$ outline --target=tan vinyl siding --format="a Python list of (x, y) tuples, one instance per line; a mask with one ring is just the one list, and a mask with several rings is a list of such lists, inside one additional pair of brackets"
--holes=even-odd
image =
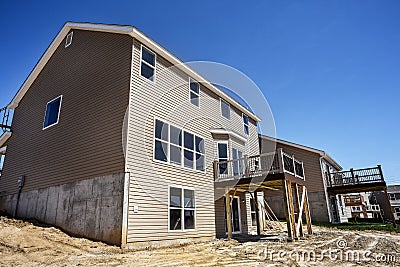
[[(26, 175), (26, 181), (23, 191), (32, 190), (109, 174), (124, 172), (124, 160), (122, 144), (122, 126), (124, 115), (128, 105), (129, 93), (132, 38), (126, 35), (89, 31), (74, 30), (72, 44), (65, 49), (65, 40), (61, 43), (19, 104), (15, 111), (12, 128), (13, 134), (8, 143), (8, 149), (5, 161), (3, 174), (0, 180), (0, 191), (4, 194), (15, 193), (17, 189), (16, 182), (19, 175)], [(58, 124), (42, 131), (43, 121), (47, 102), (59, 96), (63, 95), (59, 120)]]
[[(231, 112), (231, 120), (227, 120), (220, 115), (220, 98), (201, 85), (200, 93), (200, 107), (195, 106), (189, 102), (189, 77), (183, 73), (171, 73), (166, 70), (171, 64), (157, 54), (155, 83), (148, 84), (146, 78), (140, 76), (140, 43), (135, 41), (132, 64), (131, 87), (127, 148), (126, 171), (131, 173), (129, 201), (127, 242), (166, 240), (170, 240), (182, 238), (209, 237), (215, 236), (214, 180), (212, 163), (216, 156), (215, 144), (209, 129), (216, 128), (226, 128), (244, 135), (243, 128), (242, 113), (233, 108)], [(205, 139), (205, 148), (206, 172), (204, 173), (153, 161), (153, 142), (154, 127), (153, 123), (155, 117), (190, 131)], [(168, 230), (168, 186), (186, 186), (195, 190), (196, 202), (196, 230), (183, 232), (172, 232)], [(258, 154), (258, 141), (257, 128), (254, 122), (249, 124), (250, 130), (250, 139), (247, 150), (248, 154)], [(139, 211), (135, 214), (133, 210), (134, 206), (138, 206)]]

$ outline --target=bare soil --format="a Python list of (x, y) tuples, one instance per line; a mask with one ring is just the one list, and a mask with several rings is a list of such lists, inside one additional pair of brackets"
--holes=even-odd
[(191, 243), (183, 246), (135, 251), (122, 250), (117, 247), (81, 238), (75, 238), (68, 235), (57, 228), (37, 225), (25, 221), (12, 219), (0, 216), (0, 266), (97, 266), (101, 265), (114, 266), (399, 266), (400, 260), (400, 234), (375, 231), (358, 231), (342, 230), (320, 227), (314, 227), (314, 235), (294, 242), (281, 241), (277, 242), (265, 241), (240, 243), (234, 240), (213, 240), (206, 242)]

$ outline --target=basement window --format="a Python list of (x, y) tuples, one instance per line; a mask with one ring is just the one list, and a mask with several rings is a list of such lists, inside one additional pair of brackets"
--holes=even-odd
[(154, 77), (155, 75), (155, 70), (156, 54), (151, 51), (143, 46), (141, 46), (141, 75), (146, 78), (152, 81), (156, 80), (155, 79)]
[(182, 231), (195, 229), (195, 195), (194, 190), (184, 188), (174, 187), (169, 187), (169, 230), (175, 231), (178, 230)]
[(45, 129), (57, 124), (58, 124), (61, 106), (62, 99), (62, 95), (48, 102), (46, 106), (45, 116), (43, 125), (43, 129)]
[(199, 83), (195, 82), (194, 80), (190, 79), (189, 85), (190, 89), (189, 98), (190, 96), (190, 102), (194, 105), (198, 107), (199, 107), (200, 90), (200, 86)]
[(69, 47), (67, 46), (71, 45), (73, 36), (73, 32), (71, 32), (67, 35), (66, 40), (65, 47)]
[(222, 99), (220, 99), (221, 111), (221, 115), (226, 118), (229, 119), (230, 119), (230, 104), (224, 100)]

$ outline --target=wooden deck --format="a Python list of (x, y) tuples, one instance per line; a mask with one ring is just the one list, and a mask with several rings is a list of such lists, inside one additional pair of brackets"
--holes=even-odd
[[(215, 187), (225, 189), (225, 206), (226, 218), (231, 218), (231, 213), (230, 206), (234, 196), (238, 190), (250, 193), (255, 206), (256, 210), (260, 209), (259, 205), (254, 196), (256, 192), (264, 189), (275, 190), (281, 190), (283, 195), (284, 201), (283, 209), (285, 210), (287, 226), (288, 240), (295, 240), (304, 236), (302, 221), (303, 213), (306, 220), (308, 234), (312, 234), (312, 229), (307, 190), (304, 184), (305, 178), (303, 164), (304, 163), (285, 153), (279, 148), (277, 152), (263, 154), (224, 161), (214, 161), (214, 173)], [(232, 238), (232, 229), (231, 220), (227, 220), (227, 228), (228, 238)], [(256, 211), (257, 231), (258, 236), (261, 235), (259, 215)]]

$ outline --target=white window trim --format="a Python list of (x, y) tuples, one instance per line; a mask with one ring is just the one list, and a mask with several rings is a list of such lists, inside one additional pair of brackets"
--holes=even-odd
[[(151, 81), (149, 82), (155, 83), (156, 81), (156, 68), (157, 58), (157, 54), (147, 47), (142, 44), (141, 43), (140, 57), (139, 72), (139, 76), (146, 80), (147, 81)], [(141, 74), (141, 67), (142, 63), (143, 63), (152, 68), (153, 68), (154, 72), (153, 76), (153, 80), (150, 79), (145, 77)], [(154, 54), (155, 58), (154, 59), (154, 66), (153, 66), (144, 60), (143, 61), (142, 56), (143, 48), (150, 52), (150, 53)]]
[[(206, 173), (206, 145), (205, 143), (206, 139), (202, 136), (198, 134), (196, 134), (190, 131), (159, 118), (155, 117), (154, 116), (153, 125), (153, 152), (152, 150), (153, 157), (152, 157), (154, 162), (156, 162), (180, 168), (186, 170), (204, 174)], [(182, 148), (181, 155), (181, 163), (180, 165), (173, 163), (170, 162), (170, 149), (169, 147), (171, 143), (170, 142), (170, 128), (169, 126), (168, 133), (168, 141), (163, 140), (155, 137), (155, 128), (156, 120), (158, 120), (169, 125), (177, 128), (181, 130), (182, 130), (182, 145), (181, 150)], [(189, 168), (184, 165), (184, 151), (185, 149), (190, 150), (188, 151), (194, 152), (194, 157), (198, 152), (198, 154), (202, 154), (204, 158), (204, 170), (198, 170), (195, 168)], [(184, 142), (183, 138), (185, 130), (188, 133), (193, 134), (195, 139), (196, 136), (202, 138), (204, 143), (204, 153), (200, 153), (195, 150), (191, 150), (184, 147)], [(162, 142), (167, 143), (168, 145), (167, 161), (162, 161), (155, 158), (155, 142), (156, 140)], [(195, 157), (194, 159), (194, 165), (196, 164)], [(171, 145), (178, 146), (174, 144), (173, 144)]]
[[(66, 36), (65, 47), (65, 48), (71, 45), (72, 43), (73, 36), (73, 32), (71, 32)], [(68, 42), (68, 41), (70, 37), (70, 42)]]
[[(220, 111), (221, 117), (225, 118), (225, 119), (230, 120), (231, 118), (231, 110), (230, 103), (221, 98), (220, 99)], [(222, 102), (224, 102), (228, 104), (229, 108), (229, 118), (227, 118), (224, 116), (223, 117), (222, 110)]]
[[(190, 77), (189, 78), (189, 91), (188, 98), (189, 96), (189, 101), (192, 105), (197, 107), (200, 108), (200, 94), (201, 88), (200, 83)], [(195, 94), (198, 98), (199, 105), (198, 106), (192, 103), (191, 100), (191, 93)], [(199, 88), (199, 92), (197, 93), (191, 90), (191, 83), (195, 83), (198, 84)]]
[[(249, 119), (249, 118), (246, 114), (242, 113), (243, 128), (244, 134), (248, 136), (250, 134)], [(244, 117), (247, 117), (247, 125), (244, 121)], [(245, 129), (245, 127), (246, 125), (248, 130), (247, 132), (247, 134), (244, 129)]]
[[(61, 95), (47, 102), (46, 106), (45, 113), (43, 121), (43, 126), (42, 130), (48, 129), (49, 128), (53, 126), (58, 124), (59, 122), (59, 118), (60, 116), (62, 103), (63, 95)], [(45, 127), (44, 128), (45, 118), (46, 120), (47, 107), (49, 103), (59, 98), (60, 98), (60, 103), (58, 112), (57, 121), (54, 123)]]
[[(250, 214), (251, 226), (253, 227), (257, 226), (257, 222), (256, 225), (253, 225), (252, 214), (253, 216), (253, 213), (256, 218), (257, 221), (257, 212), (256, 210), (254, 201), (256, 201), (255, 199), (253, 202), (253, 199), (250, 195), (249, 201), (250, 199)], [(254, 207), (254, 211), (251, 209), (252, 205), (251, 203), (253, 203)]]
[[(175, 232), (173, 233), (180, 232), (188, 232), (197, 231), (197, 211), (196, 213), (197, 208), (196, 191), (194, 188), (175, 185), (168, 185), (168, 232)], [(194, 208), (186, 208), (186, 210), (194, 210), (194, 228), (192, 229), (185, 229), (184, 222), (184, 209), (185, 211), (184, 202), (184, 190), (192, 190), (194, 193)], [(181, 216), (181, 229), (175, 230), (171, 230), (170, 227), (170, 209), (175, 209), (179, 209), (182, 211)], [(173, 207), (171, 208), (170, 205), (170, 189), (172, 188), (176, 188), (181, 189), (181, 194), (182, 192), (181, 199), (182, 207), (180, 208)]]

